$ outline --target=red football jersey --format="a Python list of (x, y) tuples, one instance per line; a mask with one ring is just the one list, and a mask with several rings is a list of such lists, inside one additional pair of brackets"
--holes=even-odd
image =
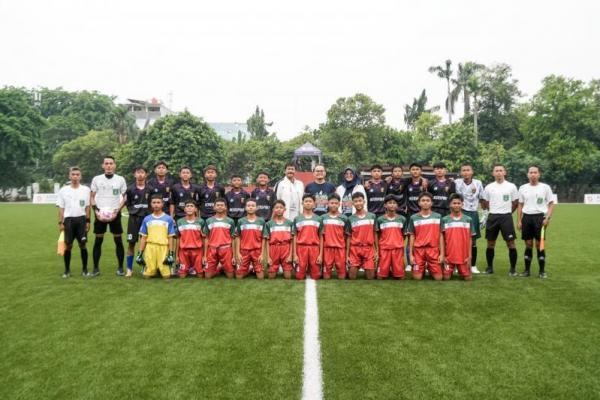
[(472, 236), (476, 235), (476, 231), (473, 223), (470, 217), (461, 213), (460, 217), (455, 218), (450, 215), (448, 215), (442, 218), (441, 227), (442, 232), (444, 232), (444, 240), (446, 256), (446, 259), (449, 264), (464, 264), (469, 255), (471, 244)]
[(264, 220), (257, 216), (252, 222), (246, 217), (243, 218), (239, 219), (236, 228), (236, 234), (240, 239), (240, 249), (245, 250), (251, 250), (260, 249), (262, 246), (262, 235), (265, 224)]
[(263, 232), (263, 237), (269, 240), (269, 245), (284, 244), (289, 244), (291, 241), (295, 233), (294, 226), (293, 222), (285, 218), (282, 223), (278, 223), (273, 219), (272, 219), (266, 223)]
[(433, 212), (428, 216), (423, 216), (420, 214), (416, 214), (412, 215), (406, 232), (415, 236), (414, 245), (416, 247), (439, 247), (441, 216), (437, 213)]
[(336, 216), (332, 216), (327, 213), (321, 216), (321, 225), (320, 232), (323, 237), (324, 243), (324, 247), (337, 248), (345, 248), (345, 231), (347, 222), (347, 218), (342, 214)]
[(296, 243), (302, 245), (319, 245), (320, 241), (319, 233), (321, 225), (320, 217), (314, 214), (310, 217), (305, 217), (302, 213), (294, 219), (294, 226), (296, 233)]
[(231, 218), (227, 217), (219, 218), (215, 217), (211, 217), (207, 219), (203, 232), (208, 238), (208, 244), (212, 247), (218, 247), (226, 245), (231, 245), (233, 237), (235, 236), (235, 223)]
[(177, 228), (179, 232), (179, 249), (191, 249), (202, 248), (203, 246), (202, 237), (203, 239), (203, 231), (205, 224), (203, 220), (199, 218), (195, 220), (189, 221), (185, 218), (180, 218), (177, 223)]
[(406, 221), (404, 217), (400, 215), (396, 215), (394, 218), (390, 219), (387, 216), (383, 215), (376, 219), (376, 229), (379, 233), (379, 248), (387, 250), (390, 249), (396, 249), (404, 247), (403, 239), (404, 235), (405, 221)]
[(351, 236), (350, 244), (353, 246), (372, 246), (375, 241), (374, 225), (375, 223), (375, 215), (371, 213), (367, 213), (364, 217), (360, 217), (354, 214), (349, 217), (346, 232), (347, 235)]

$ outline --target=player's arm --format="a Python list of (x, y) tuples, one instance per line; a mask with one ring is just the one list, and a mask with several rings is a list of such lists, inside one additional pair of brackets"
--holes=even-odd
[(350, 250), (350, 245), (351, 237), (348, 235), (346, 235), (346, 239), (345, 243), (346, 243), (345, 247), (346, 263), (349, 268), (350, 265), (350, 260), (349, 256)]
[(515, 213), (513, 212), (518, 208), (519, 202), (519, 200), (517, 199), (515, 200), (513, 200), (512, 203), (511, 213)]
[(86, 225), (86, 232), (88, 232), (90, 227), (90, 224), (91, 208), (89, 204), (85, 207)]
[(175, 248), (175, 239), (174, 235), (170, 235), (168, 238), (168, 242), (169, 250), (170, 252), (174, 252)]
[(175, 219), (175, 207), (173, 203), (171, 201), (171, 204), (169, 206), (169, 213), (173, 219), (174, 217)]
[(414, 265), (415, 263), (414, 252), (414, 245), (415, 237), (414, 233), (410, 232), (409, 235), (409, 256), (411, 265)]
[(552, 201), (551, 200), (548, 204), (548, 209), (545, 217), (543, 222), (544, 226), (546, 226), (548, 225), (553, 213), (554, 206), (554, 202)]
[(378, 262), (379, 256), (379, 230), (378, 232), (374, 226), (374, 258), (375, 262)]
[(323, 249), (324, 245), (323, 234), (319, 235), (319, 254), (317, 260), (317, 264), (322, 264), (323, 258)]
[(440, 253), (439, 260), (440, 264), (443, 264), (445, 259), (445, 247), (444, 234), (445, 233), (441, 232), (439, 241), (439, 245)]
[(235, 262), (239, 265), (241, 262), (241, 257), (242, 259), (240, 248), (241, 243), (240, 242), (240, 238), (237, 234), (234, 238), (233, 244), (234, 248), (234, 252), (235, 258), (234, 256)]
[(523, 214), (522, 210), (523, 208), (523, 203), (519, 201), (518, 203), (517, 212), (517, 229), (520, 230), (522, 229), (522, 220)]
[(58, 210), (58, 223), (59, 231), (63, 231), (64, 229), (64, 208), (59, 207)]
[(298, 258), (298, 256), (296, 252), (297, 246), (297, 240), (296, 235), (294, 235), (292, 241), (292, 252), (291, 250), (292, 257), (292, 263), (297, 262)]
[(209, 237), (208, 232), (205, 236), (203, 243), (203, 253), (202, 262), (205, 266), (207, 263), (207, 258), (209, 243)]

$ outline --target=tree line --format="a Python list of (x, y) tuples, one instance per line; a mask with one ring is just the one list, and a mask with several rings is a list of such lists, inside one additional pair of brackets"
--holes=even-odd
[[(358, 167), (374, 163), (395, 164), (416, 161), (427, 164), (443, 160), (455, 172), (464, 161), (472, 162), (479, 178), (488, 180), (492, 165), (500, 161), (506, 165), (510, 178), (517, 183), (524, 183), (526, 166), (537, 163), (542, 169), (545, 181), (550, 183), (563, 201), (581, 201), (583, 192), (600, 191), (600, 80), (585, 81), (553, 75), (544, 78), (538, 92), (526, 100), (508, 64), (497, 64), (488, 66), (474, 62), (460, 62), (455, 67), (450, 59), (427, 70), (439, 77), (447, 92), (440, 105), (430, 106), (425, 89), (404, 108), (404, 129), (393, 128), (386, 120), (385, 108), (367, 95), (360, 93), (338, 99), (326, 112), (325, 120), (316, 128), (307, 127), (290, 140), (281, 141), (266, 118), (264, 110), (257, 106), (247, 121), (249, 136), (240, 133), (231, 141), (224, 140), (201, 118), (187, 111), (161, 118), (146, 130), (139, 131), (132, 116), (110, 96), (92, 91), (69, 92), (60, 88), (33, 90), (25, 88), (7, 87), (0, 89), (0, 168), (7, 173), (0, 175), (0, 188), (7, 188), (51, 180), (64, 181), (68, 166), (79, 165), (87, 179), (98, 173), (99, 161), (104, 153), (116, 155), (119, 173), (126, 175), (138, 164), (149, 166), (161, 158), (174, 166), (187, 165), (198, 171), (208, 163), (218, 166), (223, 180), (233, 173), (253, 177), (262, 169), (278, 177), (296, 148), (308, 141), (322, 149), (330, 178), (335, 181), (346, 165)], [(440, 110), (447, 115), (447, 123), (436, 113)], [(461, 118), (455, 116), (462, 105)]]

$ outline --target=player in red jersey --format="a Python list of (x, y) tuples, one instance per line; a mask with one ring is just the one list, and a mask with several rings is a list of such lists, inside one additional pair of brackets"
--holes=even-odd
[(321, 227), (320, 232), (322, 240), (320, 254), (322, 255), (323, 267), (323, 279), (331, 279), (333, 266), (335, 266), (338, 279), (346, 279), (346, 249), (345, 230), (347, 219), (339, 210), (340, 202), (340, 196), (335, 193), (328, 196), (328, 212), (321, 216)]
[(234, 260), (232, 247), (235, 234), (235, 224), (233, 220), (227, 216), (227, 203), (223, 197), (215, 199), (214, 206), (215, 215), (207, 219), (203, 232), (206, 237), (204, 248), (204, 258), (203, 260), (206, 265), (205, 274), (205, 278), (209, 279), (218, 274), (217, 266), (220, 263), (228, 278), (234, 278), (234, 272), (233, 264)]
[(308, 270), (311, 278), (316, 280), (320, 278), (320, 265), (322, 262), (322, 254), (320, 253), (321, 243), (321, 238), (319, 233), (321, 225), (321, 218), (313, 212), (315, 205), (315, 196), (311, 194), (304, 194), (302, 201), (303, 210), (294, 220), (294, 227), (296, 234), (294, 237), (294, 246), (295, 252), (294, 258), (297, 262), (296, 279), (301, 280), (305, 279)]
[(357, 278), (358, 270), (362, 267), (365, 271), (365, 275), (366, 279), (373, 279), (375, 275), (375, 264), (378, 258), (378, 249), (376, 248), (375, 233), (375, 215), (365, 210), (365, 197), (361, 192), (357, 192), (352, 195), (352, 203), (357, 212), (348, 217), (348, 222), (346, 226), (347, 242), (346, 258), (349, 269), (349, 279), (354, 280)]
[(251, 265), (256, 273), (257, 279), (264, 279), (263, 260), (263, 241), (262, 237), (265, 221), (256, 215), (257, 207), (256, 199), (248, 199), (245, 203), (245, 210), (246, 216), (239, 219), (236, 225), (236, 236), (235, 240), (236, 260), (238, 267), (235, 276), (239, 279), (246, 277), (249, 273)]
[(444, 259), (444, 243), (440, 233), (441, 216), (432, 211), (433, 196), (428, 192), (424, 192), (419, 195), (418, 203), (420, 208), (419, 212), (411, 216), (408, 226), (407, 232), (410, 236), (410, 261), (413, 266), (412, 273), (413, 279), (418, 280), (422, 279), (426, 267), (434, 280), (443, 280), (441, 265)]
[(197, 214), (197, 208), (194, 200), (187, 199), (184, 206), (185, 216), (177, 221), (177, 225), (179, 234), (178, 257), (180, 266), (178, 270), (178, 274), (180, 278), (185, 278), (188, 274), (197, 276), (199, 278), (203, 277), (203, 270), (202, 259), (204, 243), (204, 239), (203, 230), (205, 223)]
[(466, 280), (472, 280), (470, 267), (472, 254), (472, 242), (476, 233), (475, 226), (471, 218), (462, 212), (463, 200), (459, 194), (451, 194), (449, 197), (450, 214), (442, 217), (441, 228), (445, 246), (445, 258), (446, 264), (443, 271), (443, 277), (445, 281), (451, 278), (454, 268), (457, 268), (460, 277)]
[(295, 234), (293, 222), (285, 218), (284, 215), (286, 206), (284, 200), (276, 200), (273, 205), (273, 212), (272, 217), (265, 225), (263, 233), (263, 241), (266, 255), (268, 253), (268, 275), (270, 279), (275, 278), (280, 266), (283, 268), (283, 275), (285, 279), (291, 279), (293, 258), (294, 251), (293, 246), (293, 237)]
[(386, 195), (384, 200), (385, 214), (377, 218), (375, 226), (377, 232), (376, 241), (379, 252), (379, 261), (377, 279), (385, 279), (389, 277), (391, 267), (392, 276), (396, 279), (404, 279), (404, 231), (406, 224), (406, 219), (401, 215), (397, 215), (398, 204), (394, 195)]

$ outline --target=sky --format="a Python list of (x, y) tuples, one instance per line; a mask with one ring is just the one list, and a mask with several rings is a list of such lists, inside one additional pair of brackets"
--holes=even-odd
[(188, 110), (210, 122), (245, 122), (259, 104), (280, 139), (290, 139), (308, 126), (314, 128), (326, 120), (326, 111), (339, 98), (364, 92), (386, 108), (386, 120), (389, 125), (402, 129), (404, 106), (426, 89), (430, 106), (444, 104), (446, 83), (427, 71), (430, 66), (443, 64), (446, 59), (458, 62), (473, 61), (485, 64), (506, 63), (512, 66), (513, 74), (526, 96), (532, 96), (541, 86), (541, 80), (550, 73), (589, 81), (600, 76), (600, 2), (591, 0), (549, 1), (512, 0), (494, 1), (356, 1), (352, 0), (254, 1), (64, 1), (0, 0), (0, 86), (62, 87), (68, 90), (95, 90), (120, 98), (161, 99), (176, 111)]

